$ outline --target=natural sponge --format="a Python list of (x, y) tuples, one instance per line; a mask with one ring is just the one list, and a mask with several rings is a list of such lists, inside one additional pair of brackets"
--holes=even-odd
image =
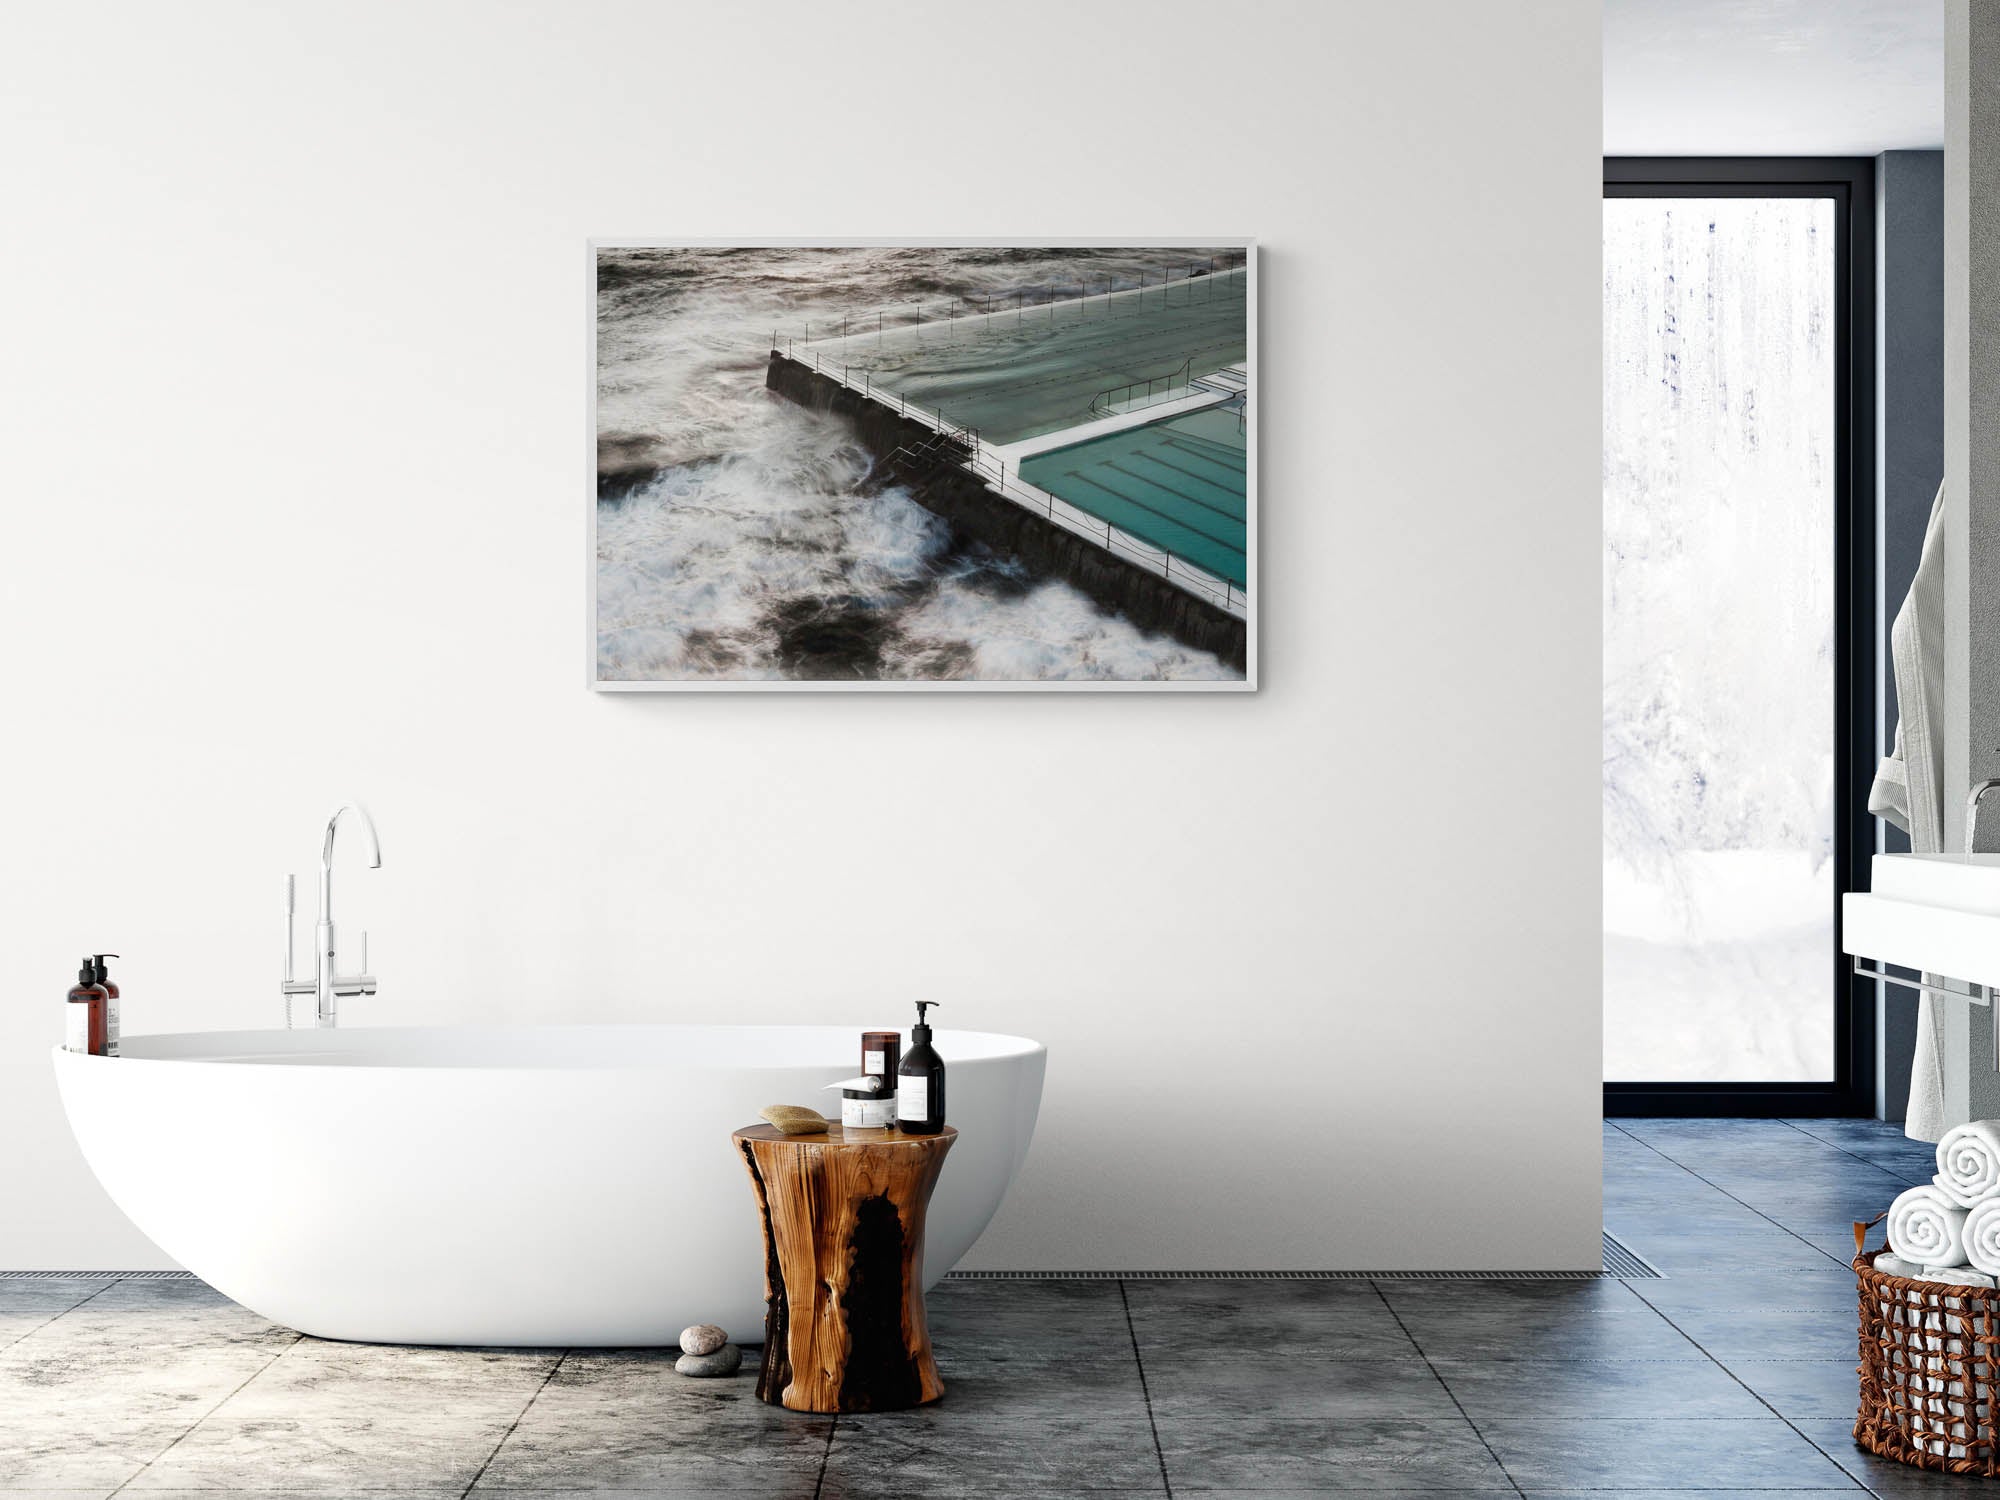
[(829, 1122), (817, 1110), (807, 1107), (791, 1105), (771, 1105), (759, 1111), (760, 1117), (786, 1135), (803, 1135), (827, 1132)]

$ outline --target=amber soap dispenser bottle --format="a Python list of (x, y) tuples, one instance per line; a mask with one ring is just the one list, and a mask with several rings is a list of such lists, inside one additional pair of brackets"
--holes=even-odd
[(121, 1023), (119, 986), (110, 979), (106, 959), (121, 956), (117, 954), (93, 954), (93, 982), (105, 992), (105, 1037), (104, 1056), (118, 1056), (120, 1051), (120, 1031)]
[(65, 1051), (102, 1056), (105, 1047), (108, 997), (104, 989), (95, 982), (95, 965), (92, 957), (86, 956), (82, 961), (77, 984), (68, 991), (66, 1011)]
[(918, 1020), (912, 1032), (912, 1045), (901, 1061), (897, 1099), (898, 1123), (901, 1131), (911, 1134), (937, 1134), (943, 1130), (945, 1122), (945, 1066), (932, 1045), (932, 1029), (926, 1022), (925, 1013), (935, 1002), (917, 1001)]

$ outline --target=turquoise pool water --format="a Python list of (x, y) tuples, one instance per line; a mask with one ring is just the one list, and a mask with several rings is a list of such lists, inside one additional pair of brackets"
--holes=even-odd
[(1020, 462), (1020, 478), (1146, 541), (1242, 587), (1247, 587), (1247, 450), (1236, 410), (1212, 408), (1043, 453)]

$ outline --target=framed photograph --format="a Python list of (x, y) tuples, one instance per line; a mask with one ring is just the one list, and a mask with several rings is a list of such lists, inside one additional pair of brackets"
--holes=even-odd
[(598, 690), (1255, 690), (1257, 641), (1257, 263), (1251, 240), (733, 243), (602, 239), (589, 245), (592, 325), (589, 680)]

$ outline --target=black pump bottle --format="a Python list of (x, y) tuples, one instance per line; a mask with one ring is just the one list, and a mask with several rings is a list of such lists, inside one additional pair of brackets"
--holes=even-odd
[(945, 1066), (931, 1044), (933, 1030), (925, 1021), (925, 1011), (937, 1002), (918, 1001), (919, 1018), (912, 1032), (912, 1045), (903, 1057), (900, 1068), (897, 1100), (899, 1129), (906, 1134), (938, 1134), (945, 1125)]

